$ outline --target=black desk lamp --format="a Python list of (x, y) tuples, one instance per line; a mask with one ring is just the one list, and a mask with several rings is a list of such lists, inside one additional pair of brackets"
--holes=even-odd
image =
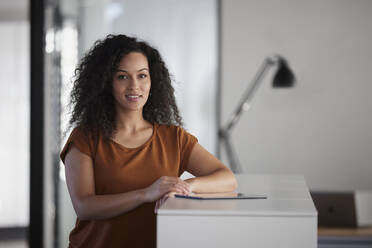
[(239, 162), (238, 158), (231, 142), (230, 136), (232, 129), (241, 117), (242, 113), (250, 108), (250, 103), (263, 78), (269, 69), (277, 64), (278, 68), (272, 84), (273, 88), (293, 87), (295, 83), (295, 77), (289, 68), (287, 61), (282, 57), (277, 55), (270, 57), (266, 58), (264, 62), (259, 69), (255, 77), (243, 95), (236, 109), (225, 126), (221, 127), (219, 131), (219, 141), (224, 143), (226, 150), (231, 169), (235, 173), (239, 173), (243, 172), (242, 168)]

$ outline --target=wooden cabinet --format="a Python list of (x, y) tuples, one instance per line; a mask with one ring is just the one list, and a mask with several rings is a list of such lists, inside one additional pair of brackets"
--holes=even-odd
[(357, 228), (330, 228), (322, 227), (318, 228), (318, 248), (372, 248), (372, 225), (371, 227)]

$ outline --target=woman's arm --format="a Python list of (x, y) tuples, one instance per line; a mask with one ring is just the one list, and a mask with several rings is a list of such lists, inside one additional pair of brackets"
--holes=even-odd
[(196, 143), (190, 155), (187, 167), (187, 171), (194, 175), (196, 177), (190, 179), (184, 180), (190, 184), (193, 192), (198, 193), (225, 192), (229, 192), (234, 191), (237, 187), (237, 182), (235, 177), (232, 171), (200, 145), (201, 144)]
[(95, 192), (94, 173), (92, 161), (90, 157), (83, 153), (73, 146), (72, 146), (65, 158), (65, 163), (66, 181), (74, 209), (79, 219), (83, 220), (94, 219), (103, 219), (117, 216), (133, 209), (146, 202), (152, 202), (157, 200), (169, 192), (176, 192), (182, 194), (188, 194), (191, 190), (189, 185), (177, 177), (162, 177), (155, 181), (153, 184), (146, 188), (124, 193), (107, 195), (96, 195)]

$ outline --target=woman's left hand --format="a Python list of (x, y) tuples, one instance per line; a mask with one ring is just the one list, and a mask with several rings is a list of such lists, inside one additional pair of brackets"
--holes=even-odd
[(173, 196), (177, 193), (175, 192), (170, 192), (166, 194), (163, 197), (156, 201), (156, 203), (154, 211), (156, 214), (158, 211), (158, 210), (167, 199), (171, 197), (175, 197)]

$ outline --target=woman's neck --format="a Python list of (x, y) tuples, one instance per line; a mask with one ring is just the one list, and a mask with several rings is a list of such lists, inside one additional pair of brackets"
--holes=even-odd
[(117, 131), (127, 132), (132, 133), (134, 133), (146, 126), (150, 124), (143, 118), (142, 111), (117, 111), (116, 120), (116, 125)]

